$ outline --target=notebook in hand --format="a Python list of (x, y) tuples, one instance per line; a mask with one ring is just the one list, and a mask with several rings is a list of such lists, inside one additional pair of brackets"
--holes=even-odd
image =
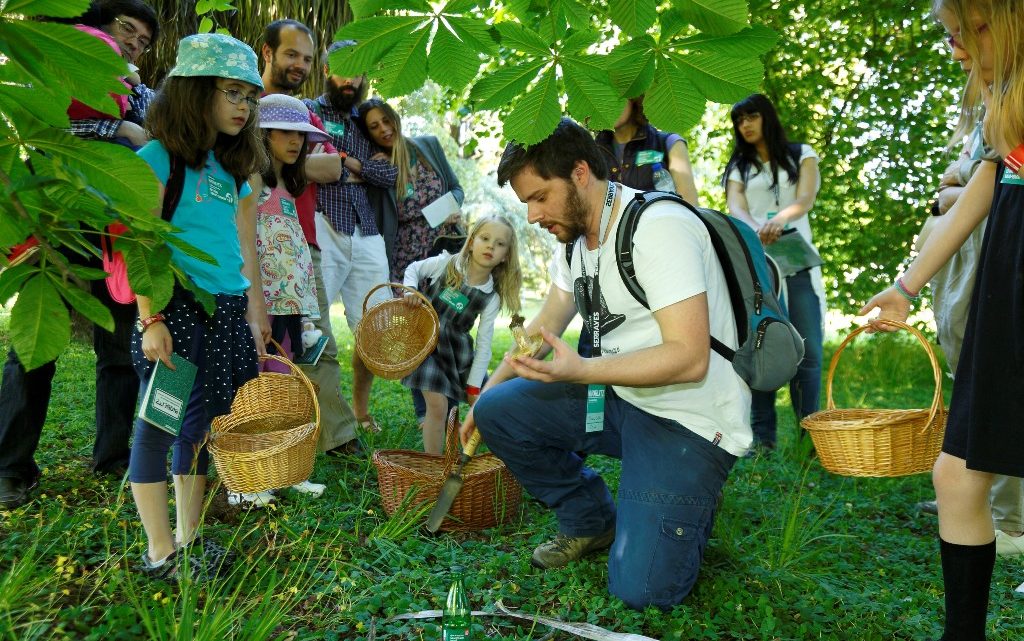
[(316, 365), (325, 349), (328, 341), (328, 336), (321, 336), (315, 344), (303, 351), (301, 355), (296, 356), (293, 361), (295, 364), (304, 365)]
[(176, 369), (172, 370), (158, 360), (154, 368), (140, 405), (139, 417), (158, 428), (176, 436), (180, 433), (197, 372), (196, 366), (177, 354), (172, 353), (171, 360)]

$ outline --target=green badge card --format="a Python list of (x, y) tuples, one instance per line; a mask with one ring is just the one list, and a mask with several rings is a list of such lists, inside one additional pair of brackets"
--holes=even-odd
[(587, 388), (586, 421), (585, 425), (587, 433), (603, 432), (605, 393), (605, 385), (590, 384)]
[(1001, 184), (1018, 185), (1024, 185), (1024, 179), (1016, 173), (1009, 169), (1006, 169), (1001, 180)]
[(441, 300), (450, 306), (457, 312), (461, 312), (465, 309), (469, 302), (469, 299), (459, 291), (452, 288), (447, 288), (442, 291), (440, 296)]
[(658, 163), (663, 161), (664, 153), (656, 150), (644, 150), (637, 153), (635, 164), (639, 166), (650, 164)]
[(289, 216), (294, 218), (297, 217), (297, 212), (296, 207), (294, 202), (286, 198), (282, 197), (280, 200), (281, 210), (284, 215)]
[(325, 123), (325, 127), (328, 133), (339, 138), (344, 136), (345, 130), (345, 122), (339, 122), (327, 121)]
[(231, 205), (235, 204), (235, 195), (234, 182), (230, 183), (213, 175), (208, 175), (208, 192), (210, 197), (221, 201)]

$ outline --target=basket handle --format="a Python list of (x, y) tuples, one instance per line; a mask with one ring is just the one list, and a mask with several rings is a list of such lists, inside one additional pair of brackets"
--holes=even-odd
[[(917, 328), (900, 321), (879, 318), (874, 320), (876, 324), (889, 325), (910, 332), (925, 349), (932, 367), (935, 384), (935, 388), (928, 419), (920, 433), (923, 434), (933, 426), (938, 415), (944, 409), (942, 393), (942, 375), (940, 367), (931, 344)], [(836, 408), (833, 397), (833, 379), (840, 355), (854, 337), (863, 332), (872, 329), (872, 325), (868, 324), (856, 328), (849, 333), (832, 356), (827, 376), (826, 385), (827, 409), (832, 410)]]
[(385, 287), (402, 289), (415, 294), (420, 298), (423, 304), (432, 310), (434, 305), (420, 292), (414, 288), (398, 283), (380, 283), (369, 290), (364, 299), (363, 304), (363, 314), (366, 314), (368, 306), (373, 294), (379, 289)]
[[(310, 380), (299, 367), (286, 357), (278, 355), (265, 354), (258, 357), (261, 360), (275, 360), (285, 365), (291, 370), (292, 374), (296, 375), (307, 389), (312, 399), (314, 414), (314, 425), (320, 426), (320, 409), (316, 389)], [(272, 339), (270, 341), (281, 355), (285, 353), (282, 346)]]
[(446, 424), (444, 458), (444, 465), (441, 477), (447, 478), (452, 469), (457, 463), (460, 457), (462, 450), (460, 446), (458, 432), (459, 432), (458, 407), (452, 407), (449, 412)]

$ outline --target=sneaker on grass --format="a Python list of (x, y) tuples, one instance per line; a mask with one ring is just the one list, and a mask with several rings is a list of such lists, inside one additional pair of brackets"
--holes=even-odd
[(270, 491), (265, 491), (253, 493), (246, 493), (234, 492), (228, 491), (228, 504), (231, 506), (239, 506), (247, 508), (259, 508), (264, 507), (272, 503), (276, 500), (274, 494)]
[(614, 526), (603, 534), (589, 537), (572, 537), (560, 533), (552, 540), (540, 545), (534, 550), (531, 561), (534, 566), (543, 569), (551, 569), (560, 568), (587, 555), (604, 550), (610, 547), (615, 537), (615, 530)]

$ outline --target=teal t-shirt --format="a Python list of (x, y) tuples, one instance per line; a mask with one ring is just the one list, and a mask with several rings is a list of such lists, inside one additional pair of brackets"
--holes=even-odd
[[(218, 264), (210, 264), (192, 257), (171, 245), (172, 261), (180, 268), (201, 288), (213, 294), (239, 295), (245, 293), (251, 283), (242, 272), (243, 261), (236, 222), (238, 200), (252, 193), (247, 182), (243, 182), (240, 195), (235, 193), (235, 180), (214, 157), (211, 151), (202, 169), (186, 168), (182, 195), (171, 220), (172, 224), (182, 230), (176, 236), (213, 257)], [(158, 140), (152, 140), (137, 152), (151, 167), (162, 184), (166, 184), (170, 171), (170, 160), (168, 152)]]

